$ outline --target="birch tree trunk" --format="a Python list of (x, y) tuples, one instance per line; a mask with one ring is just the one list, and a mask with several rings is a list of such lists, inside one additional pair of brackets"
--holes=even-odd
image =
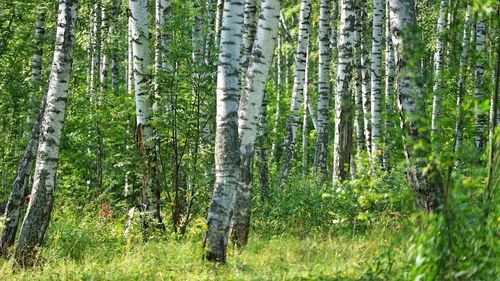
[(128, 19), (128, 29), (127, 56), (127, 78), (126, 76), (127, 84), (127, 90), (128, 94), (129, 94), (133, 93), (134, 89), (134, 75), (133, 66), (134, 68), (133, 60), (134, 62), (133, 55), (133, 51), (132, 28), (133, 20), (131, 16), (129, 16)]
[(309, 42), (306, 53), (306, 61), (304, 81), (304, 87), (303, 94), (304, 98), (303, 107), (302, 133), (302, 175), (305, 180), (308, 168), (308, 163), (307, 151), (308, 147), (307, 143), (308, 125), (308, 115), (309, 93), (309, 71), (310, 71), (309, 67), (310, 63), (309, 58), (309, 53), (310, 55), (309, 48), (310, 42)]
[(311, 4), (311, 0), (301, 0), (301, 8), (300, 6), (298, 44), (295, 59), (295, 70), (290, 111), (285, 129), (285, 142), (284, 140), (285, 152), (284, 159), (280, 174), (280, 184), (284, 182), (288, 177), (295, 152), (295, 145), (297, 130), (299, 123), (299, 117), (298, 115), (301, 109), (303, 98), (305, 75), (306, 54), (309, 41)]
[(259, 117), (269, 72), (272, 62), (277, 34), (279, 20), (280, 0), (262, 0), (255, 42), (253, 44), (252, 52), (245, 82), (245, 88), (240, 100), (238, 125), (240, 161), (240, 178), (234, 208), (234, 215), (232, 223), (232, 238), (237, 246), (244, 246), (247, 244), (249, 231), (252, 200), (252, 180), (253, 176), (252, 169), (255, 142), (258, 131)]
[(444, 48), (445, 44), (445, 40), (446, 16), (447, 0), (441, 0), (440, 3), (438, 20), (437, 21), (437, 31), (436, 50), (434, 54), (434, 74), (433, 97), (433, 103), (432, 116), (431, 120), (432, 124), (431, 138), (434, 141), (439, 130), (439, 120), (441, 119), (442, 111), (442, 102), (441, 83), (441, 71), (443, 63)]
[(15, 261), (22, 267), (31, 267), (38, 261), (39, 255), (38, 247), (41, 246), (48, 226), (53, 205), (57, 166), (59, 157), (59, 147), (63, 126), (65, 114), (67, 94), (73, 57), (73, 45), (75, 34), (78, 4), (77, 0), (60, 0), (59, 4), (55, 47), (52, 67), (47, 94), (46, 106), (40, 131), (40, 135), (33, 187), (29, 204), (21, 229), (15, 253)]
[(317, 111), (318, 109), (317, 122), (316, 139), (315, 148), (314, 171), (314, 176), (318, 177), (319, 174), (324, 181), (326, 179), (328, 171), (327, 167), (328, 159), (328, 138), (329, 116), (329, 99), (331, 91), (330, 86), (330, 35), (330, 0), (320, 0), (320, 7), (319, 39), (319, 45), (318, 49), (319, 55), (318, 84)]
[(371, 106), (370, 110), (371, 124), (371, 142), (372, 166), (374, 166), (382, 164), (382, 150), (380, 149), (381, 141), (381, 101), (382, 91), (381, 87), (382, 75), (382, 71), (381, 67), (382, 63), (382, 51), (381, 44), (383, 40), (383, 30), (384, 8), (384, 4), (383, 0), (373, 0), (372, 43), (371, 70)]
[(5, 257), (9, 254), (9, 250), (14, 244), (22, 209), (24, 195), (25, 195), (29, 177), (32, 171), (33, 163), (37, 154), (41, 122), (43, 117), (46, 105), (46, 94), (44, 93), (37, 116), (31, 130), (28, 143), (17, 168), (17, 171), (7, 203), (4, 215), (4, 219), (2, 231), (0, 235), (0, 257)]
[(474, 108), (475, 122), (475, 129), (474, 142), (477, 149), (482, 152), (485, 148), (486, 144), (486, 140), (485, 136), (487, 124), (487, 113), (482, 109), (483, 105), (487, 100), (487, 96), (484, 90), (484, 73), (485, 53), (484, 55), (485, 34), (486, 26), (483, 18), (480, 18), (477, 23), (475, 32), (476, 36), (475, 57), (476, 59), (474, 75), (474, 79), (475, 83), (474, 88), (474, 98), (475, 104)]
[(440, 204), (441, 198), (440, 188), (442, 183), (441, 176), (433, 163), (426, 163), (429, 153), (428, 145), (415, 150), (414, 144), (418, 142), (429, 143), (419, 131), (423, 126), (421, 119), (418, 115), (423, 113), (423, 96), (420, 78), (421, 70), (419, 60), (411, 57), (419, 54), (418, 45), (418, 34), (416, 27), (415, 4), (414, 0), (390, 0), (390, 20), (392, 37), (395, 49), (396, 81), (396, 89), (398, 104), (398, 109), (401, 120), (401, 125), (403, 132), (404, 153), (408, 168), (406, 172), (409, 184), (416, 193), (416, 202), (428, 212), (437, 210)]
[(168, 41), (167, 36), (165, 33), (166, 26), (165, 21), (170, 16), (171, 8), (171, 0), (156, 0), (155, 5), (155, 72), (155, 78), (154, 89), (156, 98), (160, 97), (163, 91), (162, 86), (162, 79), (166, 74), (168, 70), (166, 57), (167, 55), (167, 47)]
[(110, 21), (109, 33), (111, 37), (111, 82), (113, 94), (117, 92), (120, 81), (119, 82), (120, 66), (118, 52), (120, 50), (118, 41), (121, 34), (116, 27), (117, 23), (119, 23), (120, 14), (121, 0), (116, 0), (111, 5), (112, 9), (111, 13), (112, 17)]
[(385, 13), (386, 17), (385, 36), (385, 89), (384, 97), (385, 103), (385, 112), (386, 116), (384, 120), (384, 133), (385, 149), (383, 153), (383, 166), (385, 170), (389, 170), (391, 166), (390, 160), (392, 152), (392, 148), (391, 144), (393, 143), (391, 134), (393, 127), (392, 117), (396, 114), (394, 106), (395, 102), (394, 95), (394, 52), (390, 27), (390, 11), (389, 2), (386, 0), (386, 9)]
[(268, 165), (267, 148), (268, 150), (267, 141), (268, 137), (267, 112), (267, 93), (265, 90), (260, 113), (258, 129), (256, 144), (257, 143), (256, 153), (257, 155), (256, 159), (256, 164), (257, 168), (260, 187), (260, 197), (262, 202), (268, 201), (269, 197), (269, 184)]
[(367, 151), (370, 157), (371, 155), (372, 138), (371, 133), (371, 88), (370, 67), (370, 63), (368, 45), (367, 41), (364, 36), (363, 31), (368, 31), (369, 27), (367, 19), (368, 18), (366, 5), (360, 2), (356, 4), (360, 6), (356, 10), (356, 14), (357, 18), (360, 22), (360, 31), (361, 43), (360, 47), (361, 63), (361, 70), (362, 80), (361, 78), (362, 88), (363, 113), (366, 147)]
[(215, 25), (215, 37), (214, 42), (215, 40), (215, 46), (218, 51), (220, 47), (220, 43), (221, 31), (222, 21), (223, 9), (225, 4), (225, 0), (217, 0), (216, 10)]
[(273, 157), (277, 158), (277, 148), (279, 140), (278, 132), (279, 120), (281, 116), (281, 104), (282, 82), (283, 75), (282, 70), (283, 55), (282, 48), (282, 40), (283, 40), (281, 32), (278, 30), (279, 33), (277, 41), (278, 41), (277, 54), (276, 69), (277, 67), (276, 74), (276, 108), (274, 124), (273, 129), (274, 140), (271, 146), (271, 153)]
[(363, 30), (361, 15), (359, 7), (358, 9), (357, 7), (355, 15), (354, 46), (353, 54), (354, 58), (355, 74), (353, 81), (355, 86), (354, 93), (355, 104), (354, 125), (355, 129), (358, 153), (365, 151), (367, 142), (365, 138), (365, 123), (363, 101), (363, 96), (362, 85), (363, 77), (362, 73), (363, 69), (361, 62), (361, 34)]
[(215, 186), (207, 218), (207, 230), (203, 244), (207, 246), (206, 258), (211, 261), (226, 262), (226, 250), (230, 225), (239, 178), (239, 169), (240, 157), (239, 153), (238, 122), (239, 82), (240, 57), (243, 17), (243, 0), (225, 1), (222, 22), (219, 59), (217, 75), (217, 105), (215, 151)]
[(157, 229), (164, 230), (162, 219), (160, 213), (160, 193), (161, 191), (158, 180), (158, 175), (157, 158), (155, 146), (155, 140), (156, 140), (154, 128), (151, 123), (152, 115), (153, 97), (147, 89), (149, 78), (148, 68), (150, 64), (149, 33), (148, 30), (148, 0), (131, 0), (130, 5), (132, 21), (131, 29), (132, 33), (133, 62), (134, 82), (134, 87), (136, 106), (136, 135), (137, 145), (143, 171), (141, 194), (142, 202), (142, 220), (143, 236), (146, 240), (152, 230)]
[(340, 30), (338, 46), (338, 57), (336, 87), (336, 95), (335, 108), (336, 112), (335, 119), (334, 164), (333, 165), (333, 179), (334, 185), (340, 181), (348, 178), (352, 145), (352, 112), (351, 85), (353, 66), (353, 57), (355, 10), (356, 6), (353, 0), (343, 0), (340, 9)]
[(43, 45), (45, 34), (45, 30), (44, 19), (46, 14), (44, 9), (38, 1), (37, 8), (37, 17), (35, 25), (35, 47), (33, 53), (31, 68), (31, 80), (32, 90), (30, 94), (29, 101), (29, 105), (30, 111), (27, 116), (27, 124), (31, 125), (32, 112), (31, 111), (35, 112), (35, 106), (36, 95), (40, 89), (43, 54)]
[(470, 41), (470, 35), (471, 29), (472, 19), (470, 11), (471, 8), (470, 3), (468, 3), (465, 18), (463, 30), (462, 43), (462, 48), (460, 56), (459, 72), (457, 97), (456, 104), (456, 109), (455, 136), (455, 140), (454, 151), (456, 154), (462, 143), (463, 137), (463, 124), (462, 103), (463, 97), (465, 93), (465, 86), (467, 75), (467, 65), (468, 53)]
[[(249, 65), (249, 59), (254, 41), (256, 30), (256, 0), (245, 0), (244, 7), (244, 15), (242, 35), (241, 65), (242, 73), (246, 73)], [(245, 75), (243, 75), (241, 81), (243, 87)]]

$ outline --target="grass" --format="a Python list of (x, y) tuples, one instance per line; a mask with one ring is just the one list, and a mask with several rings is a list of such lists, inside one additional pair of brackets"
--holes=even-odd
[(361, 280), (370, 280), (370, 273), (376, 270), (376, 262), (384, 252), (390, 251), (391, 257), (397, 257), (394, 267), (403, 266), (401, 262), (406, 250), (411, 228), (409, 222), (393, 221), (381, 223), (362, 234), (356, 235), (348, 234), (334, 235), (327, 233), (315, 233), (301, 237), (285, 233), (274, 235), (253, 230), (247, 249), (238, 251), (230, 246), (228, 254), (228, 264), (218, 265), (202, 260), (201, 240), (203, 229), (201, 222), (193, 227), (187, 237), (159, 237), (147, 243), (142, 243), (136, 238), (125, 239), (122, 235), (122, 223), (113, 223), (86, 218), (68, 217), (61, 214), (56, 215), (51, 225), (47, 243), (42, 252), (42, 265), (36, 268), (15, 273), (12, 270), (12, 261), (0, 260), (0, 275), (3, 280)]

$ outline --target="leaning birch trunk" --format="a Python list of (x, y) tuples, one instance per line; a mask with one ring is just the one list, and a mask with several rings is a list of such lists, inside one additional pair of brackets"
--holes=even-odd
[(59, 146), (61, 138), (65, 114), (68, 88), (73, 57), (73, 45), (75, 34), (78, 4), (77, 0), (60, 0), (59, 4), (55, 47), (52, 67), (47, 94), (46, 106), (40, 131), (40, 138), (34, 176), (34, 181), (29, 204), (21, 229), (15, 253), (15, 262), (22, 267), (30, 267), (39, 261), (39, 248), (42, 244), (49, 222), (54, 200), (56, 173), (59, 156)]
[(285, 142), (284, 140), (285, 152), (284, 159), (280, 174), (280, 184), (284, 183), (288, 177), (291, 168), (292, 162), (295, 152), (295, 144), (299, 119), (298, 115), (301, 109), (303, 99), (306, 53), (309, 40), (310, 24), (311, 0), (301, 0), (301, 8), (300, 6), (298, 44), (295, 59), (295, 70), (290, 111), (285, 129)]
[(421, 73), (419, 61), (408, 56), (419, 55), (418, 48), (416, 27), (415, 4), (414, 0), (390, 0), (390, 23), (395, 52), (396, 78), (396, 89), (398, 104), (398, 109), (401, 121), (401, 127), (403, 131), (404, 154), (408, 167), (406, 172), (409, 184), (413, 188), (416, 193), (416, 202), (428, 212), (437, 210), (441, 202), (440, 189), (442, 182), (440, 174), (433, 163), (426, 163), (430, 152), (427, 146), (418, 150), (414, 148), (415, 143), (421, 142), (428, 143), (428, 140), (419, 131), (424, 125), (418, 115), (423, 113), (423, 97), (422, 88), (419, 75)]
[[(241, 63), (241, 72), (246, 74), (249, 64), (250, 54), (251, 54), (255, 36), (256, 30), (256, 0), (245, 0), (244, 7), (244, 15), (242, 35)], [(242, 88), (244, 85), (245, 75), (242, 75), (241, 80)]]
[(241, 43), (243, 16), (243, 0), (225, 1), (222, 21), (219, 60), (217, 75), (217, 100), (215, 154), (215, 186), (207, 218), (208, 229), (205, 235), (204, 244), (207, 248), (205, 256), (209, 261), (226, 262), (226, 250), (230, 225), (239, 178), (239, 167), (240, 159), (238, 135), (239, 76)]
[(487, 114), (482, 108), (482, 106), (487, 99), (487, 95), (484, 88), (484, 75), (485, 53), (484, 55), (485, 34), (486, 26), (483, 18), (480, 18), (476, 25), (476, 38), (475, 55), (476, 61), (475, 65), (474, 78), (475, 83), (474, 88), (474, 100), (475, 104), (474, 108), (475, 122), (475, 129), (474, 142), (477, 150), (481, 152), (484, 151), (486, 144), (486, 136), (485, 138), (487, 123)]
[(355, 9), (354, 0), (345, 0), (341, 2), (340, 11), (340, 27), (338, 47), (338, 56), (336, 86), (335, 115), (334, 163), (333, 164), (333, 179), (334, 185), (343, 180), (349, 178), (349, 170), (352, 146), (352, 112), (351, 85), (353, 65), (353, 56)]
[(261, 7), (255, 42), (253, 44), (252, 52), (245, 82), (245, 88), (241, 97), (240, 102), (238, 125), (238, 130), (240, 146), (239, 150), (240, 154), (240, 179), (236, 195), (236, 199), (234, 207), (234, 215), (232, 223), (232, 239), (238, 247), (247, 245), (252, 201), (252, 177), (253, 179), (252, 167), (254, 155), (254, 147), (258, 129), (259, 117), (269, 72), (272, 62), (277, 34), (279, 20), (280, 0), (262, 0)]
[(317, 111), (317, 124), (315, 150), (314, 167), (314, 176), (316, 177), (320, 176), (324, 181), (327, 177), (328, 169), (327, 170), (328, 156), (328, 138), (329, 116), (329, 101), (331, 89), (330, 86), (330, 30), (330, 0), (320, 0), (320, 7), (319, 39), (319, 45), (318, 49), (319, 55), (318, 84)]
[(371, 146), (372, 166), (375, 167), (382, 165), (382, 150), (380, 149), (381, 141), (381, 104), (382, 88), (381, 90), (382, 72), (381, 66), (382, 64), (382, 49), (381, 47), (383, 39), (384, 0), (373, 0), (372, 42), (371, 71), (371, 95), (370, 99), (371, 103), (370, 112), (371, 124)]
[(393, 138), (391, 135), (394, 126), (391, 119), (395, 114), (394, 83), (394, 55), (393, 46), (390, 28), (389, 3), (387, 0), (385, 14), (386, 16), (385, 25), (385, 91), (384, 95), (385, 107), (384, 132), (384, 138), (385, 148), (383, 154), (383, 166), (385, 170), (389, 170), (391, 167), (391, 160)]
[(134, 85), (135, 98), (136, 104), (136, 136), (137, 146), (143, 171), (143, 175), (141, 192), (143, 219), (142, 217), (143, 238), (145, 239), (149, 236), (150, 232), (156, 229), (163, 230), (164, 227), (160, 213), (160, 188), (158, 180), (158, 174), (157, 159), (155, 144), (155, 134), (153, 125), (151, 124), (152, 114), (153, 98), (151, 94), (147, 89), (149, 79), (148, 68), (150, 64), (149, 34), (148, 31), (148, 9), (147, 0), (131, 0), (130, 5), (132, 21), (132, 34)]
[(40, 89), (41, 75), (43, 55), (43, 45), (45, 34), (45, 24), (44, 26), (45, 11), (41, 4), (38, 1), (37, 8), (37, 17), (35, 25), (35, 47), (33, 51), (32, 63), (31, 68), (31, 84), (32, 88), (29, 99), (29, 107), (30, 111), (27, 116), (27, 124), (31, 125), (31, 120), (32, 116), (35, 112), (35, 106), (36, 95)]
[(439, 129), (439, 124), (441, 117), (442, 113), (442, 109), (441, 76), (441, 71), (443, 64), (443, 60), (445, 41), (444, 35), (445, 37), (446, 20), (447, 0), (441, 0), (440, 3), (438, 20), (437, 21), (437, 31), (436, 50), (434, 54), (434, 74), (433, 97), (433, 101), (432, 116), (431, 120), (432, 124), (431, 131), (431, 136), (433, 143), (437, 136)]
[(37, 153), (41, 121), (46, 107), (46, 94), (44, 94), (39, 109), (37, 116), (31, 130), (28, 143), (18, 166), (16, 176), (14, 180), (11, 192), (6, 206), (2, 231), (0, 235), (0, 257), (9, 255), (9, 248), (14, 245), (16, 233), (18, 228), (24, 196), (25, 195), (29, 177), (32, 171), (33, 163)]
[(470, 41), (470, 35), (472, 19), (470, 11), (471, 8), (470, 3), (468, 3), (465, 18), (463, 30), (462, 45), (459, 68), (458, 88), (456, 104), (456, 109), (455, 136), (454, 153), (457, 153), (462, 143), (463, 137), (463, 126), (462, 105), (463, 97), (465, 93), (465, 86), (467, 75), (467, 66), (468, 52)]

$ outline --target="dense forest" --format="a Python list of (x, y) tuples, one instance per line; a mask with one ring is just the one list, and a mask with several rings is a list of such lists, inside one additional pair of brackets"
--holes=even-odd
[(0, 280), (498, 280), (500, 273), (500, 99), (499, 89), (500, 45), (500, 3), (494, 0), (54, 0), (0, 0), (0, 8), (0, 152)]

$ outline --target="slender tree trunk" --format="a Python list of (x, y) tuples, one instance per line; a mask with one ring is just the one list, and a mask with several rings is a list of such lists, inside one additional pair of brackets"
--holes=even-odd
[(318, 112), (317, 119), (318, 127), (316, 131), (315, 156), (314, 167), (314, 173), (315, 177), (321, 176), (324, 181), (327, 177), (328, 171), (327, 167), (328, 159), (328, 138), (329, 116), (329, 107), (331, 90), (330, 85), (330, 35), (330, 0), (320, 0), (320, 7), (319, 40), (319, 49), (318, 89), (317, 108)]
[[(256, 11), (257, 9), (255, 0), (245, 0), (244, 7), (243, 35), (242, 38), (241, 63), (241, 67), (242, 73), (246, 73), (247, 69), (248, 69), (250, 56), (252, 51), (252, 47), (254, 43), (255, 36), (256, 30)], [(242, 86), (244, 86), (244, 80), (245, 76), (242, 74)]]
[(480, 152), (484, 151), (486, 144), (485, 136), (487, 124), (487, 113), (482, 109), (483, 105), (487, 99), (487, 96), (484, 89), (484, 69), (485, 57), (484, 50), (486, 25), (483, 18), (480, 18), (477, 23), (475, 32), (476, 36), (475, 57), (476, 61), (475, 64), (474, 79), (475, 83), (474, 88), (474, 100), (475, 104), (474, 108), (475, 122), (475, 129), (474, 142), (476, 147)]
[(362, 73), (363, 69), (361, 62), (361, 36), (363, 29), (361, 15), (360, 10), (361, 9), (357, 8), (355, 16), (354, 47), (353, 53), (354, 57), (355, 73), (354, 81), (355, 89), (354, 91), (355, 107), (354, 124), (355, 128), (357, 145), (358, 153), (366, 150), (366, 146), (367, 142), (365, 136), (365, 123), (363, 101), (363, 96), (362, 85), (363, 77)]
[(277, 60), (276, 65), (277, 69), (276, 74), (277, 78), (276, 87), (276, 108), (274, 124), (273, 129), (274, 140), (271, 147), (271, 153), (273, 157), (277, 157), (277, 151), (278, 143), (280, 138), (277, 132), (279, 126), (279, 122), (281, 115), (281, 106), (282, 80), (283, 76), (282, 69), (283, 60), (282, 41), (283, 40), (281, 32), (279, 32), (278, 40), (277, 55)]
[(459, 68), (458, 88), (456, 104), (456, 108), (455, 137), (454, 153), (456, 154), (461, 145), (463, 138), (463, 124), (462, 103), (463, 97), (465, 93), (465, 86), (467, 75), (467, 66), (468, 52), (470, 41), (470, 33), (471, 29), (472, 19), (470, 11), (471, 8), (470, 3), (468, 3), (465, 18), (463, 30), (462, 45)]
[(23, 198), (26, 193), (26, 188), (28, 184), (29, 178), (32, 171), (33, 163), (37, 154), (41, 122), (46, 106), (46, 94), (44, 94), (39, 109), (37, 116), (31, 130), (28, 143), (18, 166), (16, 176), (14, 180), (11, 192), (6, 206), (2, 231), (0, 235), (0, 257), (9, 255), (9, 248), (14, 245), (16, 233), (17, 231), (22, 210)]
[(117, 23), (119, 22), (120, 14), (121, 0), (116, 0), (111, 5), (112, 9), (111, 13), (112, 17), (110, 21), (109, 33), (111, 40), (110, 39), (111, 49), (111, 78), (112, 92), (117, 94), (119, 83), (120, 83), (119, 79), (120, 69), (118, 52), (119, 50), (119, 45), (118, 41), (120, 36), (120, 33), (116, 27)]
[(166, 25), (166, 19), (170, 16), (171, 8), (171, 4), (170, 0), (156, 0), (155, 5), (155, 72), (155, 81), (154, 86), (155, 94), (156, 98), (159, 98), (164, 90), (162, 87), (163, 78), (166, 74), (168, 70), (167, 62), (167, 58), (166, 58), (168, 50), (167, 47), (168, 43), (168, 39), (165, 33)]
[(287, 179), (291, 168), (292, 162), (295, 152), (295, 144), (299, 119), (298, 115), (302, 107), (305, 76), (306, 53), (309, 41), (311, 4), (311, 0), (301, 0), (299, 25), (298, 44), (295, 59), (295, 71), (290, 112), (285, 129), (285, 153), (280, 175), (280, 185)]
[(443, 60), (445, 41), (446, 16), (447, 0), (441, 0), (440, 3), (438, 20), (437, 21), (437, 31), (436, 50), (434, 54), (434, 75), (433, 96), (432, 123), (432, 128), (431, 135), (432, 141), (434, 141), (439, 130), (439, 121), (441, 118), (442, 113), (442, 109), (441, 76), (441, 70), (443, 66)]
[(250, 63), (245, 81), (245, 88), (240, 100), (239, 111), (238, 129), (240, 148), (240, 179), (236, 195), (236, 199), (234, 207), (234, 215), (232, 223), (232, 238), (237, 246), (245, 246), (248, 240), (248, 236), (252, 201), (252, 180), (253, 176), (252, 169), (254, 154), (254, 146), (258, 131), (259, 117), (269, 72), (272, 62), (277, 34), (279, 20), (280, 0), (263, 0), (261, 3), (261, 12), (259, 16), (258, 28), (250, 59)]
[(211, 261), (226, 262), (226, 250), (230, 225), (239, 178), (239, 166), (240, 160), (238, 134), (238, 112), (239, 90), (239, 78), (241, 42), (243, 18), (243, 0), (224, 2), (224, 8), (221, 32), (219, 60), (217, 75), (217, 101), (215, 159), (215, 186), (207, 218), (208, 229), (203, 244), (207, 246), (206, 258)]
[(268, 164), (267, 149), (268, 147), (266, 143), (268, 138), (267, 134), (268, 130), (267, 119), (267, 93), (265, 90), (260, 113), (257, 138), (256, 142), (257, 144), (256, 152), (257, 156), (256, 164), (257, 168), (260, 187), (260, 197), (262, 202), (268, 201), (269, 197), (269, 185)]
[(44, 19), (46, 14), (44, 9), (38, 1), (37, 8), (37, 17), (35, 25), (35, 47), (33, 53), (31, 68), (31, 80), (32, 90), (30, 94), (29, 101), (29, 107), (30, 111), (27, 116), (27, 124), (31, 125), (32, 112), (35, 113), (35, 106), (36, 94), (39, 92), (41, 84), (41, 77), (43, 54), (43, 45), (45, 34), (45, 30)]
[(75, 34), (78, 4), (77, 0), (60, 0), (59, 5), (54, 56), (47, 94), (47, 101), (40, 132), (40, 138), (36, 163), (34, 182), (29, 205), (21, 229), (15, 253), (15, 260), (18, 265), (25, 267), (33, 266), (39, 260), (39, 251), (37, 247), (41, 246), (48, 226), (53, 205), (57, 166), (59, 157), (59, 147), (64, 120), (71, 68), (73, 57), (73, 45)]
[(395, 102), (394, 95), (394, 52), (390, 27), (390, 10), (389, 3), (387, 0), (385, 13), (386, 17), (385, 38), (385, 92), (384, 94), (385, 106), (384, 133), (385, 149), (383, 153), (383, 166), (385, 170), (389, 170), (391, 166), (390, 160), (392, 152), (392, 148), (393, 138), (391, 134), (394, 126), (391, 119), (396, 114), (394, 106)]
[(420, 76), (415, 78), (415, 73), (421, 73), (419, 60), (412, 57), (419, 54), (418, 45), (418, 34), (416, 26), (415, 5), (414, 0), (390, 0), (390, 10), (391, 32), (395, 50), (396, 80), (396, 89), (398, 104), (398, 109), (401, 120), (401, 125), (403, 132), (404, 152), (408, 167), (406, 172), (409, 183), (416, 193), (416, 202), (427, 211), (436, 211), (440, 204), (442, 180), (441, 176), (433, 163), (426, 163), (430, 152), (428, 145), (418, 149), (413, 148), (417, 142), (430, 143), (420, 131), (424, 125), (418, 115), (423, 113), (423, 96)]
[(141, 159), (141, 166), (143, 170), (142, 188), (141, 190), (143, 218), (142, 224), (144, 240), (147, 238), (152, 230), (156, 229), (164, 230), (164, 228), (160, 212), (160, 196), (161, 190), (158, 180), (158, 174), (155, 131), (153, 125), (151, 124), (153, 100), (152, 94), (147, 90), (147, 86), (149, 79), (148, 68), (150, 64), (149, 34), (148, 31), (148, 0), (131, 0), (130, 5), (132, 21), (132, 44), (134, 57), (133, 61), (134, 83), (134, 88), (136, 104), (136, 135), (138, 152)]
[(132, 30), (133, 20), (131, 16), (129, 16), (128, 19), (128, 26), (127, 59), (127, 78), (126, 76), (127, 84), (127, 90), (128, 94), (130, 94), (134, 92), (134, 72), (133, 70), (134, 66), (134, 62), (133, 43)]
[(360, 47), (361, 63), (361, 70), (362, 80), (361, 78), (362, 88), (363, 114), (366, 146), (367, 152), (371, 156), (372, 139), (371, 132), (371, 99), (370, 101), (371, 93), (370, 63), (369, 54), (368, 44), (362, 31), (368, 31), (369, 29), (367, 10), (366, 4), (360, 2), (356, 5), (360, 6), (356, 9), (356, 13), (358, 20), (359, 18), (361, 28), (360, 29), (361, 43)]
[(308, 114), (309, 94), (309, 70), (310, 72), (309, 65), (310, 65), (309, 56), (310, 52), (309, 51), (310, 42), (309, 42), (306, 53), (306, 61), (304, 81), (304, 88), (303, 92), (304, 98), (303, 106), (302, 139), (302, 174), (304, 179), (306, 178), (308, 167), (308, 157), (307, 152), (308, 146), (307, 142), (308, 128)]
[(338, 54), (336, 94), (335, 108), (336, 112), (335, 119), (334, 164), (333, 165), (333, 182), (335, 184), (349, 177), (349, 169), (352, 146), (352, 112), (351, 85), (353, 66), (353, 56), (354, 34), (355, 28), (354, 24), (355, 20), (355, 12), (356, 8), (354, 0), (343, 0), (340, 9), (340, 33), (338, 47)]
[(225, 0), (217, 0), (216, 12), (215, 25), (215, 40), (214, 38), (215, 43), (215, 47), (218, 51), (220, 47), (221, 29), (222, 23), (223, 9), (225, 4)]
[(371, 72), (370, 79), (371, 77), (371, 105), (370, 109), (371, 127), (371, 142), (372, 166), (382, 165), (382, 150), (380, 149), (381, 141), (381, 101), (382, 91), (381, 87), (382, 77), (382, 52), (383, 30), (384, 8), (384, 4), (383, 0), (373, 0), (372, 43)]

